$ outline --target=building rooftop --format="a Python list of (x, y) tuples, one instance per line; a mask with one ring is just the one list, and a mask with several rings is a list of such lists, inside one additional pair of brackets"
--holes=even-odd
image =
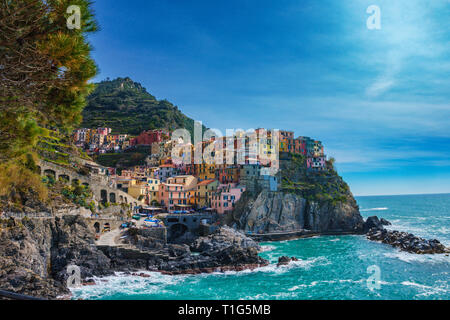
[(197, 186), (207, 185), (212, 183), (216, 181), (215, 179), (208, 179), (210, 180), (205, 180), (197, 183)]

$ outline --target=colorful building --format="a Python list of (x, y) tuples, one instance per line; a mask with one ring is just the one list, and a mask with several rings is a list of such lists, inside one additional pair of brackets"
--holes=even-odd
[(130, 144), (133, 146), (138, 145), (146, 145), (150, 146), (154, 143), (159, 143), (163, 141), (168, 139), (170, 133), (166, 130), (158, 129), (156, 130), (152, 130), (144, 131), (137, 137), (131, 140)]
[(197, 183), (197, 187), (189, 192), (190, 204), (198, 208), (211, 207), (210, 199), (210, 195), (217, 189), (219, 185), (219, 181), (212, 179), (204, 180)]
[(240, 198), (242, 194), (245, 190), (245, 187), (237, 184), (222, 184), (218, 186), (217, 190), (211, 193), (210, 198), (210, 202), (211, 206), (217, 213), (222, 214), (230, 213), (234, 208), (235, 204)]
[(189, 191), (193, 190), (197, 185), (197, 178), (193, 176), (184, 175), (186, 176), (179, 176), (168, 178), (166, 183), (161, 183), (159, 186), (159, 199), (160, 204), (164, 207), (170, 212), (175, 211), (176, 207), (184, 207), (188, 208), (193, 206), (189, 202)]
[(294, 132), (290, 131), (288, 131), (280, 130), (279, 132), (278, 130), (279, 140), (279, 152), (294, 152), (295, 150), (294, 137)]
[(240, 179), (240, 166), (234, 165), (218, 165), (216, 168), (215, 175), (215, 179), (219, 181), (221, 184), (238, 183), (239, 183)]
[(154, 172), (155, 178), (159, 179), (162, 182), (166, 182), (167, 179), (174, 176), (178, 175), (178, 171), (176, 166), (172, 164), (162, 164), (164, 165), (160, 165), (156, 171)]

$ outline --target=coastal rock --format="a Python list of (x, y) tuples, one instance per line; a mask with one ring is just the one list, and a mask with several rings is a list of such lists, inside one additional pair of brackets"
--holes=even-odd
[(437, 240), (435, 239), (431, 240), (427, 240), (416, 236), (410, 233), (397, 231), (392, 231), (383, 229), (371, 228), (367, 234), (367, 239), (375, 241), (380, 241), (383, 243), (391, 245), (400, 249), (400, 250), (418, 254), (434, 254), (449, 253), (450, 249), (446, 247)]
[(298, 259), (294, 257), (282, 256), (278, 258), (277, 268), (284, 265), (288, 265), (291, 261), (298, 261)]
[(257, 242), (247, 237), (242, 233), (229, 227), (224, 226), (215, 231), (214, 233), (208, 236), (198, 238), (191, 246), (191, 251), (201, 253), (201, 256), (209, 257), (216, 264), (223, 266), (233, 266), (263, 264), (267, 264), (267, 261), (258, 256), (258, 254), (261, 248)]
[(158, 271), (168, 275), (183, 274), (192, 274), (207, 273), (233, 270), (238, 271), (246, 269), (252, 269), (269, 263), (258, 255), (260, 247), (257, 243), (240, 232), (228, 227), (221, 227), (209, 236), (197, 238), (189, 247), (185, 245), (169, 244), (160, 249), (154, 248), (148, 248), (145, 250), (133, 246), (125, 247), (113, 247), (103, 246), (98, 248), (111, 260), (111, 267), (115, 270), (121, 270), (136, 271), (141, 270)]
[(374, 229), (379, 230), (384, 229), (383, 224), (377, 216), (372, 216), (367, 218), (364, 224), (364, 231), (367, 232), (372, 229)]
[(383, 218), (380, 218), (380, 223), (384, 226), (392, 225), (391, 222), (390, 222), (387, 220)]
[(242, 233), (232, 228), (224, 226), (215, 231), (214, 233), (208, 236), (199, 238), (191, 244), (191, 250), (195, 252), (212, 252), (225, 249), (231, 246), (235, 246), (242, 249), (253, 249), (259, 252), (260, 248), (259, 244), (250, 238), (247, 237)]
[(251, 197), (244, 197), (242, 201), (237, 204), (233, 223), (246, 232), (261, 233), (289, 232), (303, 230), (308, 230), (319, 233), (362, 233), (364, 222), (355, 203), (351, 201), (337, 202), (335, 203), (327, 201), (322, 202), (318, 201), (309, 201), (298, 195), (290, 193), (262, 191), (257, 195), (255, 199)]
[(78, 216), (66, 216), (62, 218), (34, 219), (27, 218), (1, 224), (0, 231), (0, 285), (2, 289), (22, 294), (48, 298), (52, 298), (69, 293), (65, 285), (68, 275), (66, 270), (67, 266), (72, 264), (80, 267), (82, 279), (94, 275), (105, 275), (113, 273), (109, 268), (109, 260), (93, 246), (93, 236), (84, 219)]

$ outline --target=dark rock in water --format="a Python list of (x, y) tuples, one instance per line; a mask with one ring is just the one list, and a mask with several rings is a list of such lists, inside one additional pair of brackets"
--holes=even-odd
[(282, 256), (278, 258), (277, 268), (278, 267), (283, 265), (287, 265), (292, 261), (297, 261), (299, 260), (295, 257)]
[(292, 259), (286, 256), (282, 256), (278, 258), (278, 261), (277, 266), (286, 265), (288, 265), (291, 260)]
[[(173, 275), (178, 274), (189, 274), (208, 273), (220, 271), (251, 269), (268, 264), (266, 260), (259, 257), (260, 246), (256, 242), (237, 231), (228, 227), (222, 227), (209, 236), (197, 238), (189, 247), (185, 245), (169, 244), (160, 249), (154, 248), (148, 248), (148, 250), (142, 250), (136, 247), (107, 247), (105, 246), (100, 248), (110, 260), (115, 270), (142, 270), (159, 271), (165, 274)], [(193, 256), (192, 252), (199, 253)]]
[(380, 221), (380, 223), (384, 226), (392, 225), (391, 222), (390, 222), (387, 220), (383, 218), (381, 218)]
[(212, 258), (220, 265), (230, 265), (261, 264), (266, 265), (267, 261), (258, 256), (260, 249), (260, 245), (250, 238), (246, 237), (243, 233), (237, 231), (229, 227), (221, 227), (211, 235), (199, 238), (192, 244), (190, 249), (195, 252), (199, 252), (204, 256)]
[(418, 254), (434, 254), (449, 253), (450, 249), (446, 247), (437, 240), (435, 239), (431, 240), (427, 240), (413, 235), (409, 233), (396, 231), (391, 231), (382, 229), (373, 228), (368, 231), (367, 236), (369, 240), (377, 241), (381, 241), (383, 243), (391, 245), (400, 249), (400, 250)]
[(364, 224), (364, 231), (367, 232), (372, 229), (376, 229), (379, 230), (384, 229), (382, 222), (381, 222), (377, 216), (370, 216), (372, 217), (368, 217)]

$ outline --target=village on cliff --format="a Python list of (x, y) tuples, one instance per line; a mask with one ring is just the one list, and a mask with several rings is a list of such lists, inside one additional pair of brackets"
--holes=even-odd
[[(136, 137), (131, 137), (125, 134), (111, 134), (111, 128), (83, 129), (74, 130), (73, 137), (74, 143), (91, 154), (120, 153), (141, 146), (146, 146), (151, 150), (146, 159), (146, 164), (120, 170), (113, 168), (105, 168), (99, 171), (107, 175), (117, 188), (139, 200), (141, 207), (156, 207), (170, 213), (187, 212), (202, 210), (223, 214), (231, 212), (244, 191), (253, 191), (257, 188), (261, 190), (278, 191), (280, 186), (280, 173), (270, 173), (269, 168), (279, 159), (278, 154), (287, 153), (305, 156), (308, 171), (326, 171), (326, 157), (321, 141), (302, 136), (295, 138), (293, 131), (256, 129), (252, 133), (239, 136), (214, 138), (198, 143), (187, 143), (176, 146), (166, 129), (147, 130)], [(214, 143), (220, 141), (223, 145), (223, 157), (227, 160), (227, 144), (235, 149), (231, 161), (209, 161), (206, 154), (215, 157)], [(193, 160), (195, 151), (200, 149), (203, 155), (200, 163)], [(173, 157), (175, 146), (181, 150), (181, 160)], [(101, 202), (116, 202), (105, 195)], [(243, 150), (242, 155), (236, 150)]]

